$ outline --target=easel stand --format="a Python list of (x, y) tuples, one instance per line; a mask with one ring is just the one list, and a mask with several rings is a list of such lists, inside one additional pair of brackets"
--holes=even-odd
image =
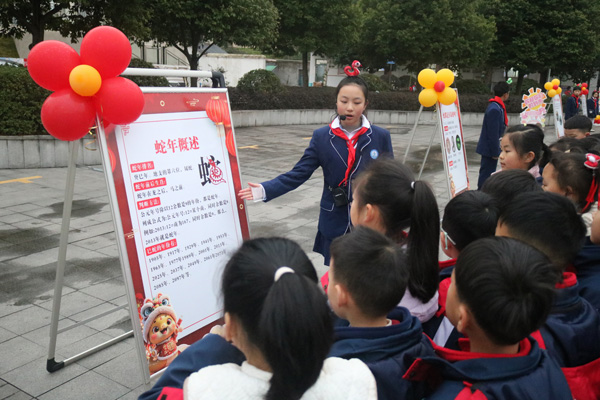
[[(142, 365), (146, 363), (145, 350), (142, 343), (140, 329), (134, 329), (64, 360), (56, 361), (56, 346), (58, 334), (90, 322), (124, 308), (128, 308), (132, 322), (138, 319), (138, 313), (136, 308), (127, 305), (119, 306), (64, 328), (58, 329), (66, 260), (68, 241), (76, 172), (77, 149), (76, 142), (72, 141), (69, 145), (69, 159), (60, 239), (50, 329), (48, 356), (46, 367), (47, 371), (52, 373), (87, 356), (104, 349), (133, 335), (136, 336), (137, 350), (139, 360)], [(224, 76), (220, 72), (200, 71), (192, 71), (127, 68), (122, 75), (146, 76), (179, 76), (203, 78), (211, 78), (214, 87), (225, 87)], [(107, 185), (114, 185), (109, 155), (102, 152), (102, 148), (107, 145), (101, 120), (97, 117), (98, 137), (103, 144), (100, 148)], [(127, 283), (131, 281), (128, 257), (123, 257), (125, 246), (124, 236), (117, 235), (117, 244), (119, 251), (122, 270)], [(117, 198), (111, 198), (111, 209), (116, 232), (123, 232), (120, 222)], [(126, 283), (126, 293), (130, 304), (136, 304), (135, 295)], [(149, 383), (151, 377), (147, 368), (142, 368), (145, 383)], [(159, 375), (161, 371), (151, 376)]]
[[(439, 133), (440, 125), (440, 121), (438, 117), (435, 128), (430, 138), (429, 144), (423, 159), (417, 179), (421, 179), (422, 173), (432, 146), (435, 136)], [(415, 135), (423, 108), (422, 104), (418, 113), (412, 130), (410, 139), (403, 158), (403, 163), (405, 163), (414, 139)], [(439, 112), (439, 109), (436, 105), (436, 112)]]

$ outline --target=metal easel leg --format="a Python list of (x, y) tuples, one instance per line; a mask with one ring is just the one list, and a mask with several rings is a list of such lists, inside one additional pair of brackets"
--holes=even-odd
[(421, 180), (422, 173), (432, 145), (433, 143), (434, 137), (438, 134), (438, 130), (440, 126), (439, 120), (436, 126), (436, 127), (432, 135), (431, 136), (430, 141), (421, 166), (417, 179)]
[(413, 142), (417, 126), (420, 119), (420, 116), (422, 112), (423, 108), (423, 106), (421, 105), (415, 121), (415, 123), (412, 130), (410, 140), (405, 152), (402, 163), (406, 163), (406, 159), (408, 155), (411, 146)]
[(68, 243), (68, 235), (69, 231), (76, 171), (77, 145), (76, 140), (69, 142), (69, 157), (68, 170), (63, 207), (63, 214), (57, 266), (50, 330), (50, 338), (47, 364), (46, 368), (48, 372), (53, 372), (60, 369), (64, 366), (64, 362), (56, 362), (55, 359), (58, 325), (64, 280), (64, 274), (66, 262), (66, 255)]

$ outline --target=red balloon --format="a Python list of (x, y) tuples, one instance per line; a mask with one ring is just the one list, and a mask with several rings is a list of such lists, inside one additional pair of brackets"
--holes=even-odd
[(61, 140), (71, 141), (79, 139), (87, 134), (90, 128), (94, 125), (94, 121), (96, 113), (92, 99), (79, 96), (70, 89), (64, 89), (51, 94), (45, 101), (42, 106), (41, 115), (42, 122), (46, 130), (53, 136)]
[(72, 69), (82, 63), (79, 54), (71, 47), (67, 44), (56, 40), (48, 40), (39, 43), (33, 47), (28, 56), (27, 63), (27, 67), (31, 77), (37, 84), (46, 89), (54, 91), (70, 87), (69, 82), (69, 75)]
[(553, 89), (556, 90), (558, 89), (558, 85), (553, 85)]
[(580, 85), (584, 88), (587, 88), (588, 86), (588, 84), (584, 82), (585, 83), (583, 83)]
[(435, 91), (439, 93), (443, 92), (445, 88), (446, 87), (444, 82), (440, 80), (435, 83), (433, 88), (434, 88)]
[(128, 79), (121, 77), (115, 77), (104, 81), (100, 90), (95, 96), (96, 109), (100, 115), (111, 122), (118, 125), (127, 124), (135, 121), (141, 114), (143, 110), (145, 101), (142, 91), (135, 83)]
[(118, 29), (108, 26), (100, 26), (89, 31), (82, 40), (80, 50), (82, 63), (93, 66), (98, 71), (103, 79), (115, 77), (124, 71), (128, 66), (131, 59), (132, 51), (130, 43), (127, 37)]

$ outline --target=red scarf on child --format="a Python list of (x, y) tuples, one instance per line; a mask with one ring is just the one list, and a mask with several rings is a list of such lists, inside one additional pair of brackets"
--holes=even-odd
[(576, 103), (576, 108), (579, 109), (580, 105), (579, 101), (579, 97), (573, 94), (572, 97), (575, 99)]
[(358, 130), (350, 140), (347, 134), (339, 127), (333, 128), (331, 123), (330, 128), (333, 134), (339, 137), (345, 141), (348, 149), (348, 153), (347, 168), (344, 179), (340, 182), (339, 186), (346, 185), (351, 171), (355, 161), (356, 155), (356, 147), (359, 137), (363, 134), (369, 130), (369, 128), (364, 126)]
[(489, 102), (495, 102), (499, 104), (502, 108), (504, 112), (504, 122), (506, 127), (508, 127), (508, 118), (505, 105), (501, 97), (495, 96), (495, 97), (489, 100)]

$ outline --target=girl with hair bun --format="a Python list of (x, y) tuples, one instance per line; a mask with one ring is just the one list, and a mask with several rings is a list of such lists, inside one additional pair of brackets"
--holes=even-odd
[(225, 364), (206, 367), (188, 377), (184, 384), (184, 399), (191, 399), (323, 399), (377, 399), (377, 391), (374, 378), (367, 366), (360, 360), (345, 360), (333, 357), (326, 358), (334, 339), (331, 315), (326, 298), (318, 286), (316, 273), (312, 264), (299, 245), (290, 240), (281, 238), (262, 238), (246, 241), (227, 263), (223, 274), (222, 283), (225, 317), (225, 338), (239, 348), (246, 358), (242, 365)]

